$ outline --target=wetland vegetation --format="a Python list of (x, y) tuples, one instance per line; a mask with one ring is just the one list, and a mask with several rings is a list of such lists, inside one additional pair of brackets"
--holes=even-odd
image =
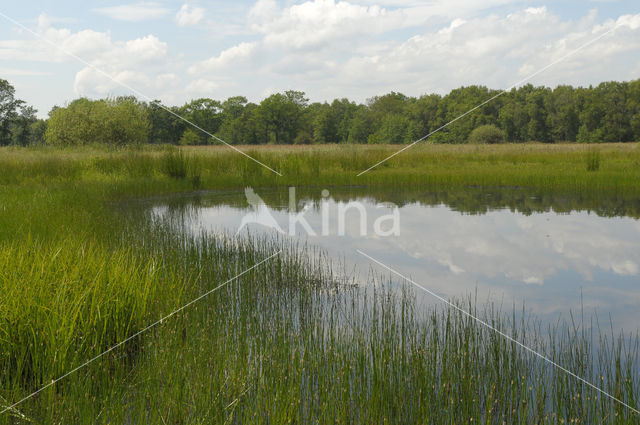
[[(420, 146), (357, 178), (359, 172), (390, 154), (396, 147), (269, 147), (249, 149), (248, 153), (282, 173), (282, 178), (225, 148), (144, 148), (116, 150), (100, 147), (57, 149), (3, 148), (0, 155), (0, 410), (6, 407), (278, 251), (279, 255), (200, 301), (1, 415), (0, 423), (615, 423), (637, 423), (638, 415), (503, 338), (463, 314), (443, 306), (417, 309), (411, 289), (393, 290), (389, 276), (371, 271), (369, 286), (357, 285), (335, 270), (321, 253), (292, 241), (254, 236), (243, 240), (220, 234), (191, 234), (145, 215), (118, 208), (118, 202), (172, 193), (252, 187), (342, 187), (434, 203), (454, 203), (466, 212), (480, 212), (488, 205), (481, 195), (492, 187), (503, 187), (502, 195), (489, 201), (489, 207), (512, 207), (531, 211), (546, 210), (559, 199), (568, 211), (576, 204), (604, 215), (626, 214), (637, 217), (640, 191), (640, 149), (637, 144), (559, 145), (526, 144), (491, 146)], [(501, 308), (467, 294), (453, 302), (637, 409), (640, 386), (640, 357), (637, 333), (623, 335), (577, 312), (574, 320), (548, 325), (518, 308)], [(596, 151), (599, 167), (592, 167)]]

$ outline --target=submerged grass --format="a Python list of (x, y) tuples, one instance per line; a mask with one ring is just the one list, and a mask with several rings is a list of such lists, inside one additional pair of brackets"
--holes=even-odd
[[(515, 147), (423, 148), (358, 179), (355, 174), (390, 153), (389, 148), (256, 149), (250, 153), (285, 174), (281, 179), (234, 153), (215, 149), (105, 151), (100, 149), (0, 150), (0, 410), (280, 249), (283, 254), (215, 292), (197, 304), (0, 416), (0, 424), (33, 423), (518, 423), (637, 423), (638, 416), (459, 313), (443, 308), (419, 309), (410, 290), (397, 291), (375, 275), (367, 288), (345, 284), (321, 258), (284, 240), (235, 239), (213, 234), (188, 235), (166, 223), (157, 223), (142, 212), (120, 211), (109, 202), (143, 195), (207, 188), (301, 184), (397, 186), (408, 185), (502, 185), (535, 187), (552, 191), (573, 191), (596, 199), (611, 190), (623, 197), (637, 198), (640, 150), (633, 146), (598, 146), (602, 161), (596, 174), (585, 170), (585, 149), (579, 146), (549, 147), (529, 145)], [(640, 389), (640, 357), (637, 337), (600, 331), (598, 323), (560, 324), (546, 328), (533, 319), (520, 319), (470, 298), (459, 304), (502, 331), (527, 344), (636, 408)]]

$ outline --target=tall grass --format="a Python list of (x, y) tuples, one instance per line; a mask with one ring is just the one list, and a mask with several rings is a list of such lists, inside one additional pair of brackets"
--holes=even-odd
[[(593, 148), (583, 145), (549, 145), (523, 144), (480, 146), (458, 145), (417, 145), (361, 176), (357, 174), (396, 151), (397, 146), (343, 146), (307, 148), (262, 147), (242, 148), (250, 155), (282, 173), (281, 177), (232, 150), (217, 147), (162, 150), (157, 148), (113, 152), (99, 149), (42, 150), (3, 149), (0, 153), (0, 184), (38, 184), (44, 181), (51, 182), (103, 185), (112, 197), (137, 196), (143, 193), (161, 193), (199, 188), (208, 189), (237, 188), (249, 185), (266, 187), (295, 185), (407, 187), (411, 186), (436, 187), (501, 186), (535, 188), (547, 191), (596, 195), (613, 193), (636, 198), (640, 191), (637, 183), (640, 179), (640, 149), (637, 144), (599, 144), (596, 156), (588, 154)], [(599, 169), (597, 173), (586, 171), (597, 163)], [(585, 157), (591, 165), (585, 168)]]
[[(214, 234), (190, 235), (169, 224), (153, 221), (142, 211), (121, 211), (112, 201), (142, 195), (194, 189), (194, 180), (166, 174), (166, 151), (110, 152), (97, 150), (2, 150), (0, 159), (0, 410), (184, 304), (282, 248), (285, 252), (146, 333), (83, 368), (0, 417), (0, 423), (444, 423), (638, 423), (637, 415), (454, 310), (418, 305), (408, 288), (399, 292), (386, 280), (372, 275), (371, 286), (359, 287), (335, 273), (324, 258), (284, 240), (236, 239)], [(366, 184), (390, 186), (409, 183), (529, 182), (556, 189), (616, 190), (628, 197), (636, 196), (630, 184), (635, 151), (620, 154), (604, 149), (605, 166), (597, 174), (585, 172), (583, 151), (538, 152), (534, 147), (521, 152), (504, 150), (472, 151), (426, 150), (385, 167), (365, 179)], [(456, 301), (493, 326), (527, 344), (632, 406), (638, 406), (640, 363), (637, 337), (600, 331), (597, 322), (562, 323), (546, 328), (534, 319), (470, 299)], [(248, 161), (221, 151), (187, 151), (183, 159), (197, 169), (202, 187), (219, 188), (245, 185), (354, 184), (353, 171), (389, 152), (378, 148), (362, 150), (300, 150), (284, 154), (278, 150), (258, 150), (259, 159), (290, 174), (282, 180)], [(570, 176), (601, 183), (594, 188), (569, 183)]]
[[(28, 419), (40, 423), (474, 423), (635, 423), (638, 419), (630, 411), (456, 311), (437, 307), (418, 307), (415, 295), (408, 288), (398, 292), (385, 281), (374, 277), (370, 287), (357, 287), (337, 278), (328, 266), (305, 254), (303, 247), (272, 240), (253, 240), (240, 243), (213, 235), (190, 237), (164, 227), (134, 236), (138, 244), (149, 247), (148, 254), (164, 258), (164, 264), (198, 272), (170, 289), (163, 289), (163, 299), (190, 299), (214, 287), (278, 249), (285, 248), (285, 255), (228, 285), (151, 332), (74, 375), (45, 394), (26, 402), (18, 411)], [(596, 323), (559, 323), (545, 330), (535, 319), (511, 315), (473, 299), (457, 300), (461, 307), (630, 404), (636, 403), (640, 386), (638, 340), (599, 331)], [(23, 352), (37, 353), (43, 375), (30, 385), (9, 378), (3, 382), (2, 398), (15, 400), (48, 380), (59, 362), (44, 336), (33, 339), (43, 347), (31, 348), (28, 341), (14, 340)], [(75, 339), (67, 348), (75, 355), (59, 367), (67, 370), (100, 349), (95, 329), (78, 319)], [(147, 323), (170, 311), (172, 302), (152, 303), (153, 294), (146, 301)], [(27, 317), (64, 333), (70, 322), (56, 323), (52, 317), (32, 316), (38, 308), (33, 306)], [(120, 316), (104, 309), (104, 317), (122, 318), (121, 326), (132, 323), (126, 333), (132, 333), (137, 324), (129, 320), (135, 308)], [(21, 421), (17, 415), (0, 418), (0, 423)], [(93, 308), (109, 306), (109, 298), (100, 298)], [(104, 296), (104, 290), (86, 289), (93, 296)], [(2, 376), (10, 376), (15, 368), (2, 368)], [(179, 287), (184, 296), (172, 296)], [(94, 339), (83, 346), (82, 337)]]
[(599, 150), (592, 149), (587, 152), (586, 159), (586, 170), (590, 172), (597, 171), (600, 169), (601, 155)]

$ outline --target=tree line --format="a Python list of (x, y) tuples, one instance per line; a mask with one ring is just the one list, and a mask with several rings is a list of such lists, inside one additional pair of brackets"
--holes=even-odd
[[(181, 106), (164, 107), (159, 101), (144, 102), (130, 96), (94, 100), (79, 98), (62, 107), (53, 107), (46, 120), (38, 119), (34, 108), (15, 97), (15, 90), (7, 80), (0, 80), (0, 145), (78, 145), (94, 143), (117, 145), (149, 143), (195, 145), (215, 144), (212, 135), (232, 144), (390, 143), (399, 144), (411, 142), (445, 126), (430, 137), (431, 141), (440, 143), (559, 142), (627, 142), (640, 140), (640, 80), (628, 82), (604, 82), (594, 87), (559, 86), (554, 89), (527, 85), (503, 93), (483, 86), (471, 86), (458, 88), (445, 95), (432, 94), (414, 97), (395, 92), (373, 97), (360, 104), (344, 98), (322, 103), (310, 103), (304, 92), (291, 90), (274, 94), (257, 103), (249, 102), (244, 96), (235, 96), (222, 101), (206, 98), (195, 99)], [(469, 110), (495, 96), (496, 98), (451, 125), (446, 124)]]

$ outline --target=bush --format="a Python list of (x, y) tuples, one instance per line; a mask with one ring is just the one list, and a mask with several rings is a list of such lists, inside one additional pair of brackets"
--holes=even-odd
[(199, 134), (193, 128), (189, 128), (184, 131), (184, 132), (179, 142), (180, 145), (196, 145), (200, 144), (201, 138)]
[(503, 131), (499, 128), (492, 124), (487, 125), (483, 125), (476, 128), (471, 132), (468, 138), (468, 143), (483, 144), (488, 144), (505, 143), (505, 135)]
[(313, 138), (309, 132), (305, 130), (303, 130), (299, 132), (294, 140), (294, 144), (298, 145), (303, 144), (307, 145), (313, 143)]
[(149, 126), (148, 114), (144, 105), (131, 97), (120, 97), (112, 99), (92, 100), (85, 98), (76, 99), (65, 108), (55, 108), (51, 111), (44, 135), (46, 142), (53, 145), (82, 145), (94, 143), (100, 143), (117, 146), (122, 146), (128, 144), (141, 144), (148, 140)]

